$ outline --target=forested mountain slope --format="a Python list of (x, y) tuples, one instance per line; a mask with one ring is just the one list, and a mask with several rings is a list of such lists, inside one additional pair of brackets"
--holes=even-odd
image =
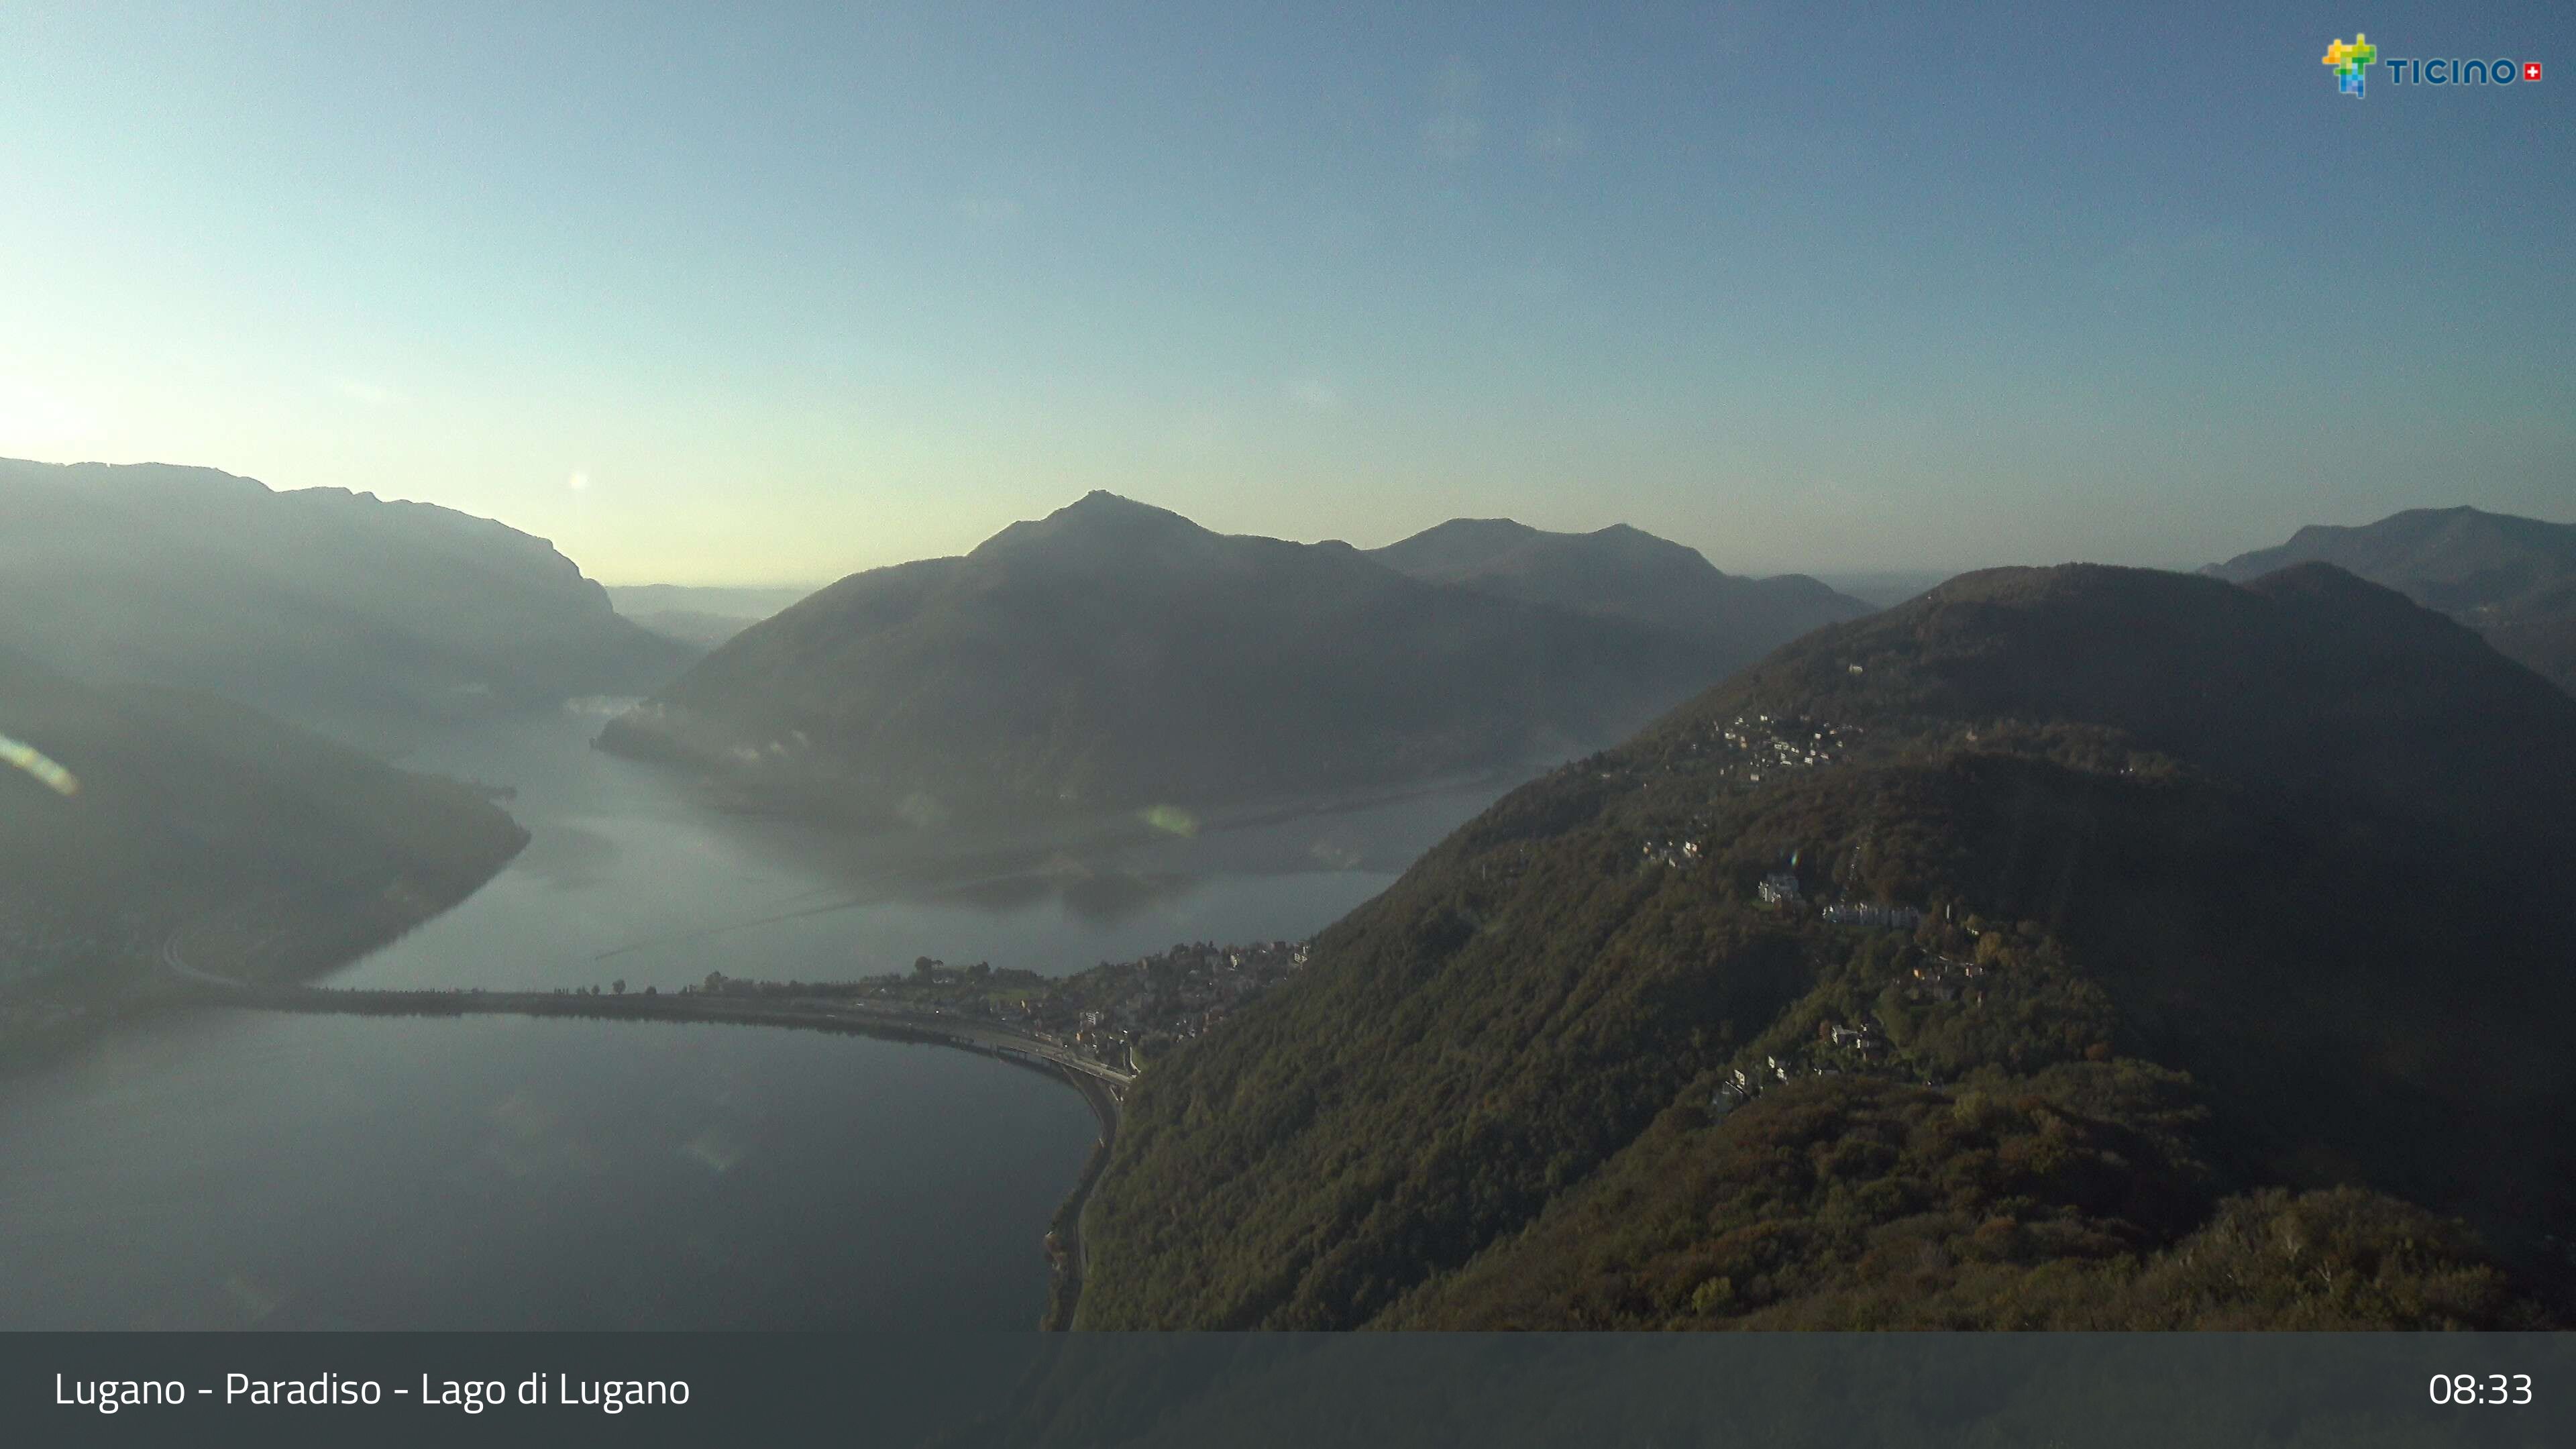
[(1078, 1326), (2358, 1326), (2520, 1323), (2563, 1312), (2576, 1076), (2545, 1024), (2574, 1006), (2557, 898), (2576, 871), (2576, 705), (2450, 621), (2333, 568), (2297, 567), (2240, 587), (2199, 576), (2073, 566), (1967, 575), (1889, 612), (1816, 632), (1610, 750), (1516, 790), (1319, 939), (1305, 975), (1145, 1074), (1086, 1224), (1093, 1261)]

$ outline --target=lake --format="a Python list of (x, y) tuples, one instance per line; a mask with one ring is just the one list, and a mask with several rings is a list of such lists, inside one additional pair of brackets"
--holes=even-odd
[[(1031, 1071), (943, 1048), (771, 1029), (561, 1020), (316, 1017), (213, 1011), (146, 1022), (0, 1085), (0, 1328), (1025, 1328), (1037, 1321), (1047, 1281), (1039, 1240), (1097, 1133), (1075, 1093)], [(404, 764), (516, 789), (507, 806), (533, 834), (521, 857), (468, 901), (329, 979), (361, 986), (683, 985), (707, 975), (818, 981), (904, 969), (919, 955), (1063, 973), (1188, 942), (1302, 938), (1383, 888), (1410, 858), (1500, 793), (1487, 784), (1183, 835), (1138, 829), (1086, 846), (1024, 841), (965, 849), (942, 837), (858, 839), (720, 812), (667, 772), (589, 749), (599, 716), (578, 708), (434, 741)]]

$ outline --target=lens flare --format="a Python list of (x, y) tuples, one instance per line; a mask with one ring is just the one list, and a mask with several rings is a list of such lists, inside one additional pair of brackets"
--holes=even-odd
[(81, 784), (72, 772), (26, 743), (0, 734), (0, 762), (17, 767), (59, 794), (68, 797), (77, 795)]
[(1194, 837), (1198, 832), (1199, 822), (1190, 812), (1169, 804), (1156, 804), (1140, 812), (1140, 817), (1144, 823), (1154, 830), (1184, 838)]

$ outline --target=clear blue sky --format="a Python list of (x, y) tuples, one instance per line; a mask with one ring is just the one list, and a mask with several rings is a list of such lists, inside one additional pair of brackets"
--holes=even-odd
[[(2188, 565), (2276, 541), (2296, 525), (2452, 502), (2576, 518), (2576, 12), (2563, 4), (2171, 5), (1905, 5), (1385, 6), (1114, 5), (142, 7), (17, 2), (0, 8), (0, 456), (206, 463), (289, 487), (331, 484), (457, 505), (545, 535), (609, 581), (801, 581), (962, 547), (1101, 486), (1237, 531), (1379, 543), (1461, 513), (1583, 529), (1625, 520), (1695, 545), (1729, 570), (1932, 568), (2073, 558)], [(2390, 55), (2540, 59), (2540, 85), (2334, 91), (2323, 49), (2360, 28)]]

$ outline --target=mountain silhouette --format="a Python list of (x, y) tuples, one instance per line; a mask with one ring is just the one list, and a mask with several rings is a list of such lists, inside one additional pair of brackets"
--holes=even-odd
[(2206, 570), (2216, 576), (2242, 582), (2299, 562), (2327, 562), (2449, 614), (2481, 632), (2495, 648), (2576, 694), (2576, 526), (2456, 507), (2405, 511), (2364, 527), (2309, 526), (2300, 530), (2285, 545), (2246, 554)]
[[(1725, 600), (1711, 597), (1686, 628), (1616, 604), (1592, 610), (1484, 586), (1421, 579), (1348, 545), (1217, 534), (1170, 512), (1098, 491), (1042, 519), (1010, 525), (962, 557), (922, 561), (850, 576), (736, 637), (603, 733), (606, 748), (688, 762), (768, 800), (912, 817), (1172, 805), (1186, 809), (1408, 783), (1553, 759), (1614, 738), (1742, 661)], [(1722, 581), (1689, 551), (1634, 535)]]
[(95, 682), (125, 680), (207, 690), (368, 747), (399, 749), (438, 724), (590, 694), (639, 694), (678, 673), (694, 652), (616, 616), (603, 589), (543, 540), (449, 509), (327, 488), (275, 493), (256, 481), (208, 469), (159, 465), (0, 463), (0, 644)]
[(1747, 661), (1813, 628), (1870, 613), (1872, 607), (1801, 575), (1754, 579), (1724, 574), (1695, 550), (1623, 524), (1586, 534), (1548, 533), (1505, 519), (1458, 519), (1372, 552), (1370, 556), (1412, 577), (1608, 617), (1623, 618), (1694, 633)]

